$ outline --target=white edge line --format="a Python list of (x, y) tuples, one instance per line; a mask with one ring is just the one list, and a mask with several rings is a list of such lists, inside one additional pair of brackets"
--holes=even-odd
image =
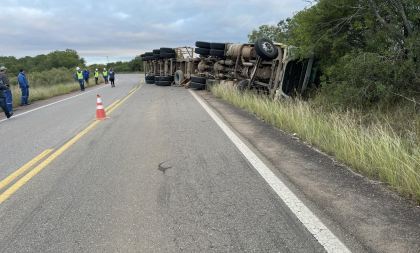
[(209, 106), (201, 100), (196, 93), (190, 90), (190, 92), (219, 126), (228, 137), (249, 161), (265, 180), (279, 196), (313, 236), (317, 239), (320, 244), (324, 247), (327, 252), (351, 252), (310, 210), (309, 210), (287, 186), (262, 162), (226, 125), (209, 107)]
[[(13, 115), (12, 118), (15, 118), (26, 114), (43, 108), (59, 103), (76, 97), (81, 96), (86, 94), (103, 88), (108, 86), (104, 85), (106, 86), (100, 87), (98, 88), (90, 91), (81, 93), (81, 94), (70, 97), (56, 102), (39, 107), (23, 113), (17, 115)], [(2, 122), (10, 119), (2, 119), (4, 120), (0, 120), (0, 122)]]

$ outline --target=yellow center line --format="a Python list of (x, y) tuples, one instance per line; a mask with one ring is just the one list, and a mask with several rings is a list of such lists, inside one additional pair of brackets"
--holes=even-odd
[(136, 88), (134, 88), (130, 91), (129, 92), (129, 93), (133, 92)]
[(45, 157), (53, 151), (53, 149), (49, 149), (43, 152), (32, 160), (16, 171), (9, 176), (7, 178), (0, 182), (0, 190), (7, 186), (7, 185), (13, 181), (26, 171)]
[(141, 86), (137, 88), (130, 94), (119, 103), (112, 108), (112, 109), (107, 112), (107, 116), (108, 115), (120, 105), (130, 97), (138, 90), (142, 87), (144, 83), (144, 79), (142, 79), (142, 81), (140, 85)]
[(107, 111), (113, 107), (113, 106), (119, 102), (121, 101), (119, 100), (117, 100), (114, 102), (106, 108), (105, 107), (105, 111)]
[[(13, 185), (2, 194), (0, 196), (0, 204), (1, 204), (26, 183), (54, 160), (66, 150), (83, 136), (101, 121), (95, 121), (85, 129), (64, 145), (45, 160), (28, 173)], [(108, 114), (110, 113), (125, 101), (138, 90), (142, 87), (144, 79), (139, 88), (136, 88), (136, 90), (125, 98), (110, 110)]]

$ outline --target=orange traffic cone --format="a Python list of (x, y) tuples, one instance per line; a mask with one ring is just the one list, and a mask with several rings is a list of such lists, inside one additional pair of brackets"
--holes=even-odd
[(97, 95), (97, 113), (96, 120), (102, 120), (107, 119), (105, 111), (101, 100), (100, 95)]

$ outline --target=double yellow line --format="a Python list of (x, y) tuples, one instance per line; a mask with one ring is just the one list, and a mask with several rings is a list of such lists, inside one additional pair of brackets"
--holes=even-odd
[[(44, 168), (54, 160), (72, 145), (101, 121), (95, 121), (85, 129), (77, 135), (46, 159), (19, 180), (9, 188), (2, 194), (0, 196), (0, 204), (1, 204), (26, 183)], [(53, 151), (53, 148), (45, 151), (26, 164), (18, 170), (0, 182), (0, 191), (24, 173), (33, 166), (39, 162)], [(120, 105), (124, 102), (143, 86), (144, 82), (143, 78), (139, 87), (132, 90), (129, 95), (122, 100), (123, 101), (118, 100), (113, 103), (105, 109), (108, 115)]]

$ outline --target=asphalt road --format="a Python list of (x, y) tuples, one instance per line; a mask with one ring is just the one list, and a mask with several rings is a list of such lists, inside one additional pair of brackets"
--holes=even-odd
[[(47, 149), (56, 151), (92, 124), (96, 109), (96, 94), (100, 93), (105, 107), (132, 94), (109, 115), (110, 119), (97, 123), (79, 139), (15, 192), (0, 205), (0, 252), (323, 252), (327, 251), (263, 178), (189, 91), (181, 87), (161, 87), (145, 84), (139, 89), (129, 92), (141, 85), (141, 75), (121, 75), (114, 89), (108, 86), (98, 90), (0, 123), (2, 134), (0, 149), (0, 182)], [(9, 186), (0, 191), (0, 197), (7, 190)]]

